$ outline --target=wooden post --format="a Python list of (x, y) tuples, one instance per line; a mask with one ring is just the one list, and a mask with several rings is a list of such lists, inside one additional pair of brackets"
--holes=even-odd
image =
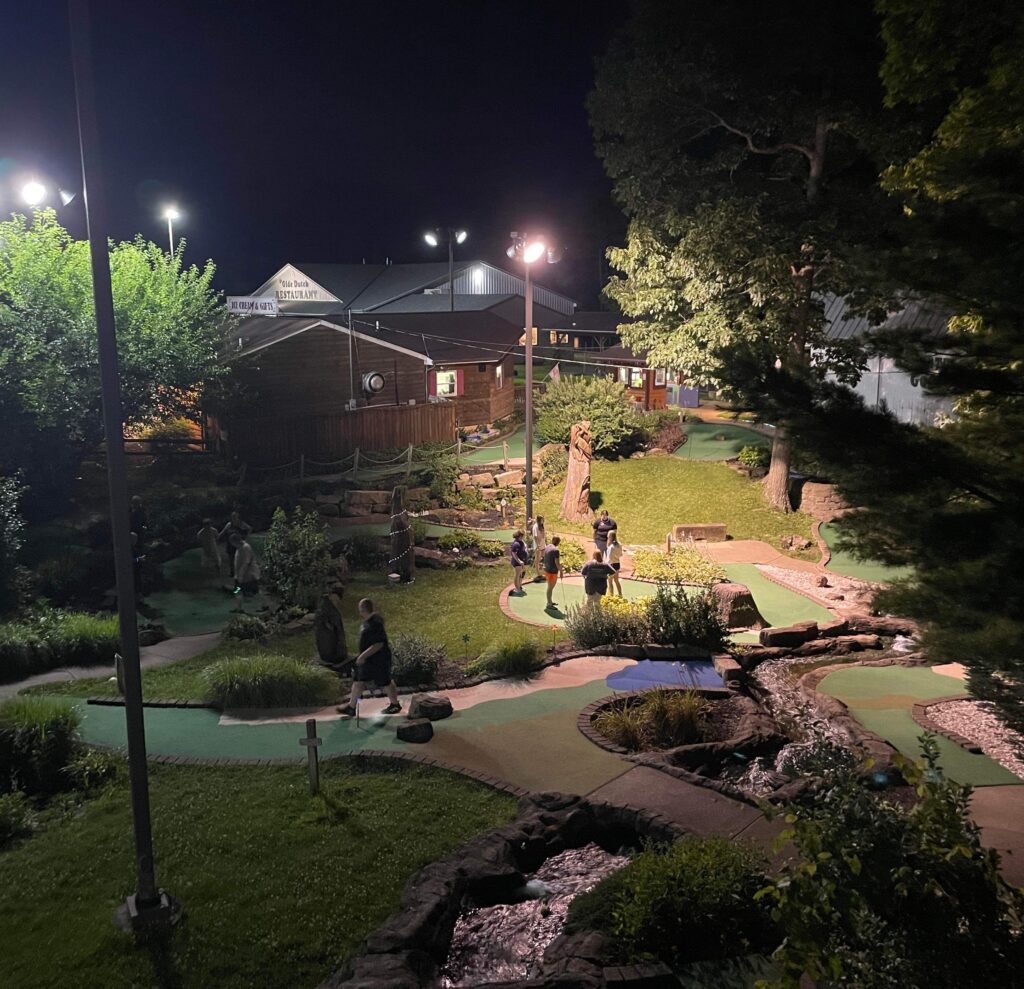
[(672, 550), (672, 535), (670, 531), (666, 536), (666, 553), (671, 554)]
[(504, 469), (505, 473), (509, 471), (509, 449), (507, 440), (503, 440), (502, 445), (503, 453)]
[(356, 447), (354, 453), (354, 458), (352, 470), (352, 477), (353, 481), (356, 481), (358, 477), (359, 464), (360, 458), (360, 451), (359, 447)]
[(305, 458), (304, 453), (300, 453), (299, 460), (299, 476), (300, 482), (304, 481), (305, 475)]
[(410, 443), (408, 448), (405, 475), (407, 482), (410, 476), (413, 460), (413, 455), (414, 447), (413, 443)]
[(310, 790), (310, 794), (316, 796), (319, 792), (319, 777), (318, 748), (322, 743), (322, 739), (316, 736), (316, 719), (307, 719), (306, 724), (306, 736), (300, 739), (300, 745), (307, 748)]
[(462, 451), (462, 441), (461, 436), (457, 436), (457, 444), (456, 455), (457, 465), (461, 457)]

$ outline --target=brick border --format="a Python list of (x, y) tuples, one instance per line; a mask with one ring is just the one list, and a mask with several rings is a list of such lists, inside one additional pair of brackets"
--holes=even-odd
[(941, 726), (932, 719), (929, 713), (930, 708), (947, 702), (976, 699), (969, 694), (961, 693), (914, 704), (911, 711), (912, 717), (924, 729), (944, 737), (960, 747), (973, 754), (984, 754), (982, 747), (977, 743), (956, 732)]

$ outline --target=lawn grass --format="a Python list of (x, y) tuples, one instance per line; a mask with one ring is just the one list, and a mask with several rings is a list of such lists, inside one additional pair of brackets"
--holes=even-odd
[[(413, 584), (394, 587), (383, 575), (355, 573), (347, 586), (342, 604), (350, 655), (356, 651), (359, 625), (357, 606), (361, 597), (371, 597), (385, 619), (389, 635), (416, 634), (446, 646), (449, 658), (459, 662), (465, 657), (476, 657), (492, 644), (511, 637), (536, 636), (545, 647), (564, 638), (564, 633), (536, 627), (512, 621), (499, 610), (497, 601), (500, 591), (511, 582), (511, 568), (506, 564), (460, 570), (417, 570)], [(212, 663), (222, 659), (249, 655), (258, 648), (298, 658), (314, 658), (316, 653), (313, 635), (277, 636), (264, 645), (246, 641), (226, 640), (209, 652), (165, 666), (142, 670), (144, 699), (202, 699), (206, 693), (201, 672)], [(103, 678), (44, 684), (33, 691), (84, 697), (117, 695), (116, 685)]]
[(338, 761), (322, 766), (325, 799), (309, 797), (304, 767), (223, 768), (152, 766), (151, 787), (158, 882), (180, 898), (186, 915), (164, 943), (138, 947), (111, 923), (114, 910), (134, 885), (128, 788), (122, 780), (69, 816), (54, 819), (33, 837), (0, 853), (0, 931), (0, 985), (28, 989), (118, 989), (131, 986), (284, 988), (319, 985), (398, 904), (401, 888), (413, 871), (449, 853), (476, 834), (506, 823), (514, 815), (513, 799), (450, 773), (419, 767), (362, 772)]
[[(663, 544), (673, 525), (683, 523), (725, 523), (732, 539), (761, 539), (777, 548), (783, 535), (799, 535), (811, 539), (811, 518), (803, 513), (785, 514), (771, 508), (763, 501), (761, 485), (724, 465), (711, 462), (689, 461), (674, 457), (649, 457), (637, 460), (595, 460), (592, 467), (591, 506), (596, 509), (607, 508), (618, 524), (620, 541), (630, 544)], [(590, 523), (574, 524), (558, 519), (563, 486), (559, 485), (539, 495), (537, 511), (549, 519), (548, 528), (591, 534)], [(817, 558), (817, 549), (805, 554), (795, 554)]]

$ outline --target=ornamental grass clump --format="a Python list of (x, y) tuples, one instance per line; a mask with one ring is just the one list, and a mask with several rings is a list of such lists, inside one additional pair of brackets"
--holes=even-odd
[(436, 644), (420, 636), (401, 634), (393, 637), (390, 642), (393, 657), (392, 674), (395, 681), (399, 686), (416, 686), (435, 683), (441, 665), (446, 659), (446, 651), (443, 645)]
[(66, 770), (78, 752), (79, 744), (77, 732), (80, 721), (79, 712), (71, 702), (42, 696), (18, 696), (0, 704), (0, 792), (20, 791), (29, 795), (48, 795), (66, 788), (68, 784)]
[(698, 691), (692, 689), (676, 690), (654, 688), (641, 695), (619, 703), (600, 712), (594, 720), (594, 728), (615, 744), (632, 751), (663, 749), (700, 742), (706, 739), (709, 724), (710, 704)]
[(473, 675), (501, 676), (527, 678), (531, 677), (540, 671), (543, 661), (540, 645), (536, 639), (523, 636), (509, 639), (493, 644), (467, 666), (467, 672)]
[(338, 680), (327, 671), (306, 661), (272, 653), (257, 653), (251, 656), (231, 658), (216, 663), (204, 669), (203, 676), (210, 701), (222, 708), (299, 707), (328, 702), (336, 698)]

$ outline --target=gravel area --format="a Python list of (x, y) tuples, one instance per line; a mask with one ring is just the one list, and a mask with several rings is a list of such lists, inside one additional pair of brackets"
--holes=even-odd
[[(874, 587), (870, 583), (853, 578), (831, 573), (798, 570), (768, 565), (758, 565), (758, 569), (767, 576), (796, 591), (809, 594), (838, 609), (868, 610), (874, 593)], [(829, 586), (819, 586), (819, 580), (824, 575)]]
[(992, 704), (984, 701), (963, 699), (928, 707), (928, 716), (940, 727), (958, 734), (978, 745), (984, 753), (1020, 778), (1024, 779), (1024, 738), (1006, 726), (998, 717)]

